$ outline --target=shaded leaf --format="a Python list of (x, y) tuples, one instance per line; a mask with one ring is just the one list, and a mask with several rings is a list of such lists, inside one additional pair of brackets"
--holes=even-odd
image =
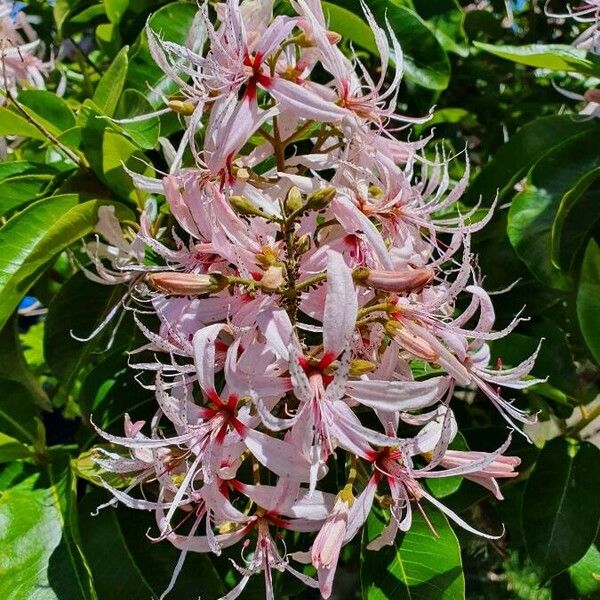
[(544, 579), (549, 579), (580, 560), (594, 540), (600, 518), (600, 505), (597, 500), (597, 492), (600, 487), (600, 450), (590, 443), (562, 438), (555, 438), (546, 444), (539, 456), (534, 469), (527, 483), (523, 500), (522, 516), (526, 546), (530, 557)]
[(500, 198), (504, 197), (535, 163), (551, 150), (571, 137), (592, 130), (598, 131), (597, 126), (589, 121), (577, 119), (570, 115), (559, 115), (555, 116), (544, 117), (528, 123), (511, 136), (507, 143), (500, 147), (489, 162), (484, 165), (467, 190), (466, 198), (475, 203), (480, 197), (485, 205), (490, 205), (498, 192)]
[(591, 240), (587, 248), (583, 262), (577, 294), (577, 313), (580, 327), (587, 345), (596, 362), (600, 365), (600, 248), (595, 240)]
[(93, 282), (80, 272), (71, 277), (61, 288), (50, 304), (44, 330), (44, 353), (48, 365), (61, 382), (69, 389), (75, 377), (83, 365), (88, 362), (90, 353), (106, 338), (99, 334), (90, 340), (83, 342), (73, 337), (86, 338), (103, 322), (109, 312), (119, 301), (124, 292), (122, 286), (104, 285)]
[(509, 238), (517, 254), (530, 270), (539, 280), (556, 289), (567, 290), (571, 284), (567, 274), (560, 271), (552, 261), (552, 228), (562, 197), (592, 170), (600, 166), (600, 156), (597, 152), (597, 132), (587, 132), (571, 138), (555, 148), (538, 162), (529, 174), (525, 188), (514, 198), (509, 212), (508, 227)]

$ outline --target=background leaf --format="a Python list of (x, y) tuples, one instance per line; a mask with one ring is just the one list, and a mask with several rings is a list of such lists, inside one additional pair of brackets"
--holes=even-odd
[(600, 519), (600, 505), (597, 501), (597, 491), (600, 487), (600, 473), (598, 466), (600, 459), (600, 450), (590, 443), (562, 438), (556, 438), (546, 444), (539, 456), (534, 469), (527, 483), (523, 500), (522, 518), (527, 549), (530, 557), (544, 579), (551, 577), (566, 569), (582, 558), (594, 540)]

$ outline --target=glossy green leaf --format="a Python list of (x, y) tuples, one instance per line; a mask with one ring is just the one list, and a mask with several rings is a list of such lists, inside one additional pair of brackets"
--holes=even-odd
[(121, 96), (128, 69), (128, 47), (124, 46), (119, 52), (110, 66), (99, 81), (94, 94), (93, 100), (97, 107), (107, 116), (112, 117), (114, 114)]
[(19, 93), (18, 100), (21, 105), (27, 109), (33, 117), (52, 133), (56, 135), (75, 126), (75, 116), (65, 101), (57, 96), (53, 93), (45, 90), (25, 90)]
[(569, 568), (569, 573), (571, 581), (579, 594), (583, 597), (588, 597), (593, 594), (600, 592), (600, 552), (595, 544), (592, 544), (583, 557), (576, 563)]
[(46, 138), (39, 129), (25, 118), (13, 111), (8, 109), (4, 106), (0, 106), (0, 136), (21, 136), (46, 141)]
[(577, 314), (580, 327), (587, 345), (596, 362), (600, 365), (600, 248), (595, 240), (591, 240), (588, 245), (583, 262), (577, 293)]
[(600, 211), (598, 211), (598, 200), (600, 192), (600, 167), (590, 171), (572, 188), (563, 196), (552, 226), (552, 257), (555, 265), (568, 271), (574, 271), (576, 266), (580, 264), (581, 255), (594, 228), (600, 219)]
[(544, 579), (554, 576), (580, 560), (594, 540), (600, 519), (600, 506), (597, 495), (600, 485), (600, 450), (588, 442), (571, 440), (560, 437), (552, 440), (545, 445), (528, 480), (523, 500), (522, 517), (525, 540), (529, 556)]
[(600, 128), (593, 122), (577, 119), (570, 115), (558, 115), (547, 117), (543, 117), (525, 125), (510, 137), (507, 143), (500, 147), (490, 162), (484, 165), (467, 190), (466, 196), (472, 203), (481, 199), (485, 205), (491, 205), (497, 193), (501, 199), (513, 188), (514, 184), (522, 178), (536, 162), (540, 160), (544, 155), (569, 138), (587, 131), (595, 131), (600, 134)]
[(42, 388), (38, 380), (34, 375), (24, 357), (17, 329), (17, 318), (8, 320), (0, 331), (0, 379), (12, 381), (21, 384), (25, 387), (36, 404), (44, 408), (50, 408), (48, 397)]
[(35, 200), (37, 196), (41, 195), (43, 192), (54, 179), (54, 175), (42, 174), (28, 174), (5, 178), (7, 179), (0, 181), (0, 216), (4, 215), (13, 210), (21, 208), (24, 205)]
[(386, 524), (382, 511), (374, 508), (368, 518), (363, 535), (364, 548), (362, 552), (361, 581), (364, 600), (457, 600), (465, 597), (465, 584), (458, 541), (445, 516), (437, 510), (427, 506), (427, 516), (439, 537), (435, 537), (425, 520), (418, 510), (413, 510), (413, 520), (411, 528), (407, 533), (398, 535), (394, 544), (376, 552), (366, 549), (366, 545), (380, 533)]
[[(160, 133), (160, 118), (156, 117), (133, 123), (120, 123), (119, 126), (132, 140), (142, 148), (149, 149), (156, 147)], [(153, 107), (141, 92), (137, 90), (126, 89), (121, 97), (116, 114), (116, 119), (130, 119), (153, 112)]]
[(107, 186), (122, 198), (129, 200), (142, 207), (146, 194), (136, 189), (129, 174), (124, 170), (124, 165), (132, 171), (149, 176), (154, 176), (154, 170), (148, 164), (148, 160), (138, 148), (123, 136), (107, 129), (104, 134), (102, 145), (102, 168), (103, 176)]
[[(0, 328), (5, 323), (22, 298), (57, 254), (79, 239), (92, 231), (96, 225), (98, 207), (106, 202), (93, 200), (78, 204), (78, 195), (70, 194), (48, 198), (34, 203), (8, 221), (0, 230), (0, 245), (3, 250), (0, 256)], [(128, 209), (118, 206), (117, 214), (130, 216)]]
[(69, 389), (74, 378), (82, 367), (88, 363), (91, 353), (106, 337), (99, 334), (85, 342), (73, 337), (86, 338), (105, 320), (109, 312), (118, 303), (124, 292), (121, 286), (110, 286), (92, 282), (80, 271), (65, 283), (49, 305), (44, 332), (44, 353), (48, 366), (64, 385)]
[[(177, 92), (178, 89), (156, 64), (149, 51), (146, 33), (143, 31), (133, 50), (127, 77), (127, 87), (139, 90), (144, 92), (149, 102), (155, 107), (163, 105), (162, 97)], [(151, 15), (147, 24), (152, 30), (159, 33), (166, 40), (181, 44), (185, 43), (188, 37), (192, 23), (197, 12), (197, 7), (194, 3), (180, 2), (173, 2), (159, 9)]]
[(350, 40), (373, 54), (377, 55), (378, 52), (373, 33), (368, 25), (360, 16), (341, 6), (328, 2), (322, 2), (323, 9), (329, 29), (342, 35), (344, 39)]
[(31, 456), (32, 452), (26, 445), (14, 438), (0, 432), (0, 463), (12, 462), (12, 461), (26, 458)]
[(535, 165), (529, 175), (524, 189), (514, 198), (509, 212), (508, 233), (513, 248), (534, 275), (541, 281), (554, 288), (564, 290), (569, 289), (571, 283), (567, 275), (559, 270), (552, 261), (552, 228), (562, 197), (592, 170), (600, 166), (600, 156), (597, 152), (598, 133), (594, 132), (580, 134), (565, 141), (545, 156)]
[(47, 600), (95, 600), (96, 596), (85, 563), (75, 542), (77, 533), (72, 518), (74, 494), (73, 482), (64, 457), (58, 457), (42, 471), (28, 470), (29, 476), (15, 485), (3, 491), (0, 497), (0, 596), (5, 600), (22, 600), (26, 599)]
[(565, 45), (552, 45), (536, 44), (520, 46), (499, 46), (477, 42), (474, 42), (475, 46), (485, 51), (505, 59), (518, 63), (534, 67), (557, 71), (577, 72), (587, 76), (600, 77), (600, 58), (591, 53), (584, 50)]
[(103, 4), (107, 16), (112, 23), (119, 23), (128, 7), (131, 0), (105, 0)]

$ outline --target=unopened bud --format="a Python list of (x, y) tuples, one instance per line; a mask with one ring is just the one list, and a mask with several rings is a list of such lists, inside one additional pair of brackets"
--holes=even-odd
[(282, 266), (270, 266), (264, 273), (260, 281), (261, 288), (265, 288), (268, 290), (275, 290), (281, 287), (285, 282), (283, 274), (283, 270)]
[(350, 363), (349, 368), (349, 372), (350, 376), (355, 377), (359, 377), (365, 374), (373, 372), (376, 368), (376, 365), (370, 361), (365, 360), (361, 359), (353, 359)]
[(190, 116), (195, 112), (196, 107), (193, 103), (189, 102), (176, 100), (168, 101), (168, 107), (172, 110), (184, 116)]
[(219, 274), (202, 274), (171, 272), (160, 272), (156, 273), (151, 273), (146, 276), (146, 283), (154, 289), (170, 295), (183, 296), (194, 296), (203, 294), (212, 293), (222, 290), (227, 284), (226, 278)]
[(300, 190), (296, 186), (292, 186), (289, 190), (285, 200), (285, 204), (284, 204), (287, 215), (299, 210), (303, 207), (304, 203)]
[(311, 237), (309, 234), (305, 234), (298, 239), (296, 243), (296, 250), (297, 254), (303, 254), (310, 250), (311, 246)]
[(353, 272), (353, 277), (354, 281), (364, 286), (380, 290), (397, 293), (408, 293), (419, 290), (431, 282), (434, 276), (434, 272), (432, 268), (409, 269), (401, 271), (387, 271), (373, 270), (363, 267), (358, 267)]
[(313, 210), (321, 210), (327, 207), (334, 198), (336, 194), (336, 189), (329, 185), (328, 187), (322, 188), (310, 194), (307, 199), (306, 208)]
[(258, 216), (263, 218), (267, 216), (260, 208), (256, 206), (247, 198), (243, 196), (231, 196), (229, 199), (229, 203), (237, 214), (245, 216)]
[(384, 325), (385, 332), (391, 337), (403, 348), (411, 354), (428, 362), (435, 362), (439, 357), (437, 352), (427, 341), (406, 329), (399, 321), (391, 320)]

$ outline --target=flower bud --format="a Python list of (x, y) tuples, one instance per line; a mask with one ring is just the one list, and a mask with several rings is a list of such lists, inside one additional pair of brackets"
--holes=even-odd
[(336, 189), (329, 185), (328, 187), (322, 188), (310, 194), (307, 199), (306, 208), (312, 210), (321, 210), (327, 207), (334, 198), (336, 194)]
[(227, 284), (227, 279), (220, 274), (202, 274), (171, 272), (158, 272), (156, 273), (149, 273), (146, 277), (146, 282), (150, 287), (154, 289), (170, 295), (183, 296), (194, 296), (203, 294), (212, 293), (222, 290)]
[(370, 361), (365, 360), (361, 359), (353, 359), (350, 363), (349, 368), (349, 372), (350, 376), (355, 377), (359, 377), (362, 375), (372, 372), (376, 369), (376, 365)]
[(243, 196), (231, 196), (229, 199), (229, 203), (237, 214), (245, 216), (257, 216), (265, 218), (267, 215), (259, 208), (254, 205), (250, 200)]
[(260, 281), (261, 287), (270, 290), (275, 290), (281, 287), (285, 282), (283, 274), (283, 270), (282, 266), (270, 266), (264, 273)]
[(182, 101), (176, 100), (172, 100), (168, 102), (168, 107), (172, 110), (184, 116), (191, 116), (194, 112), (196, 107), (193, 103), (189, 102)]
[(284, 203), (285, 209), (288, 215), (294, 212), (299, 210), (303, 207), (304, 203), (300, 190), (296, 186), (292, 186), (289, 190)]
[(399, 321), (393, 320), (389, 320), (384, 327), (386, 334), (393, 338), (400, 346), (416, 357), (424, 360), (428, 362), (435, 362), (439, 357), (437, 351), (425, 340), (409, 331)]
[(355, 282), (367, 287), (390, 292), (399, 293), (407, 293), (420, 290), (429, 283), (430, 283), (434, 276), (434, 271), (430, 268), (408, 269), (401, 271), (389, 271), (373, 270), (363, 267), (358, 267), (353, 272), (353, 278)]
[(311, 237), (308, 233), (297, 239), (296, 245), (296, 250), (297, 254), (303, 254), (310, 250), (311, 246)]

